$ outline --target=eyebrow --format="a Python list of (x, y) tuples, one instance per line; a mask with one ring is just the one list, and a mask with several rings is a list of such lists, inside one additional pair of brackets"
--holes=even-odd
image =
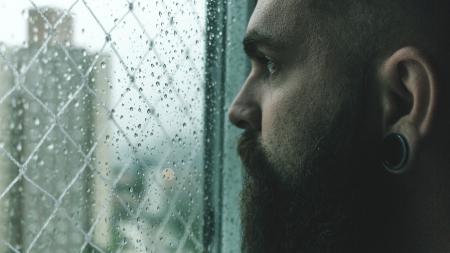
[(256, 31), (250, 31), (245, 37), (243, 41), (243, 45), (245, 53), (250, 57), (255, 56), (257, 56), (261, 54), (258, 49), (259, 46), (264, 46), (268, 47), (272, 49), (282, 48), (286, 43), (280, 40), (275, 38), (268, 35), (266, 35)]

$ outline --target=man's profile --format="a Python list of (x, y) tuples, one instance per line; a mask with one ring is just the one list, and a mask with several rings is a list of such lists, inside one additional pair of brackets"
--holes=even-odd
[(237, 126), (245, 130), (240, 140), (238, 150), (246, 170), (244, 190), (242, 196), (243, 251), (247, 253), (284, 252), (450, 252), (450, 70), (450, 30), (450, 2), (433, 0), (344, 0), (340, 1), (320, 0), (259, 0), (250, 19), (244, 45), (252, 64), (251, 72), (229, 111), (230, 120)]

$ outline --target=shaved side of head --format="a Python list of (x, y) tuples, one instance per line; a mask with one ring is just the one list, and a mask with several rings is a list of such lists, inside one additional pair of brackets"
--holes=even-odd
[(366, 56), (383, 56), (390, 53), (403, 46), (413, 46), (426, 50), (434, 59), (450, 50), (442, 50), (450, 44), (450, 34), (446, 30), (450, 24), (450, 2), (439, 0), (407, 0), (403, 1), (381, 0), (346, 0), (338, 1), (316, 0), (306, 0), (302, 2), (310, 12), (313, 28), (311, 32), (311, 38), (322, 38), (333, 46), (350, 48), (354, 54)]

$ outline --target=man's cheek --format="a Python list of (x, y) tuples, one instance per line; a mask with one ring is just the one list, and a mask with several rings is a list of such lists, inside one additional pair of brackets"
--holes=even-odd
[(265, 101), (261, 106), (262, 113), (261, 122), (261, 136), (263, 143), (268, 141), (268, 140), (273, 133), (279, 131), (279, 125), (280, 117), (288, 117), (287, 113), (283, 109), (278, 102), (278, 97), (269, 96), (271, 97)]

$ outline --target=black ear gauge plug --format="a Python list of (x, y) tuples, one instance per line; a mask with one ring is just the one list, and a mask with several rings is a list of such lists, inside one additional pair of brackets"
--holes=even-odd
[(407, 141), (405, 137), (398, 133), (391, 133), (384, 138), (382, 145), (382, 162), (383, 166), (388, 172), (396, 174), (400, 174), (406, 172), (406, 165), (409, 158), (409, 146)]

